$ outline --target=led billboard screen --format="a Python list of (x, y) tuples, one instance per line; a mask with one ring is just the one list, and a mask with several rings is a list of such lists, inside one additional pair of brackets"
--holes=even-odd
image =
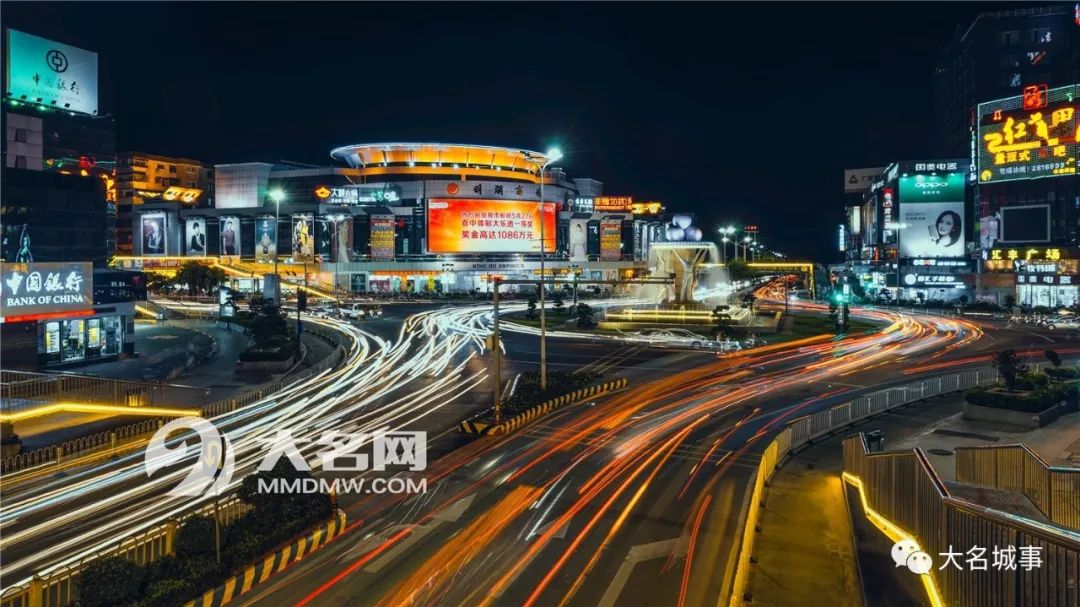
[(1024, 206), (1002, 207), (1000, 211), (1001, 220), (1000, 222), (1001, 242), (1050, 242), (1050, 205), (1024, 205)]
[(8, 52), (5, 91), (7, 97), (22, 101), (40, 104), (79, 113), (96, 114), (98, 110), (98, 59), (96, 53), (21, 32), (8, 29)]
[[(540, 252), (541, 216), (541, 206), (540, 202), (467, 199), (432, 199), (428, 205), (427, 227), (428, 235), (428, 251), (432, 253), (519, 253)], [(544, 251), (555, 252), (556, 236), (555, 226), (556, 208), (555, 203), (545, 203), (543, 211)]]
[(1080, 101), (1077, 97), (1080, 86), (1074, 85), (1044, 91), (1035, 102), (1023, 95), (978, 105), (978, 134), (974, 143), (976, 150), (978, 181), (982, 183), (1072, 175), (1076, 175), (1076, 161), (1078, 149), (1077, 112)]

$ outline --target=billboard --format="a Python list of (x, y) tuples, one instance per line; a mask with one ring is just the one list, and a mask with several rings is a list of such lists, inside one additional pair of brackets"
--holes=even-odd
[(141, 217), (141, 232), (140, 236), (142, 243), (142, 254), (145, 256), (162, 256), (166, 254), (167, 246), (166, 217), (164, 213), (157, 213), (155, 214), (143, 214)]
[(264, 262), (271, 262), (275, 260), (277, 256), (277, 224), (276, 217), (272, 215), (260, 215), (256, 217), (255, 229), (256, 233), (255, 254), (257, 261)]
[[(540, 251), (541, 217), (541, 206), (540, 202), (472, 199), (433, 199), (429, 201), (427, 218), (428, 248), (429, 253), (524, 253)], [(543, 211), (544, 250), (554, 252), (556, 243), (556, 232), (555, 227), (556, 207), (555, 203), (544, 203)]]
[(328, 218), (329, 253), (331, 262), (339, 263), (351, 261), (352, 237), (352, 216), (333, 216)]
[(93, 310), (93, 273), (92, 264), (88, 262), (60, 262), (56, 263), (0, 263), (0, 317), (6, 322), (11, 322), (27, 316)]
[(240, 255), (241, 229), (239, 216), (227, 215), (219, 217), (219, 225), (220, 255), (234, 257)]
[(1000, 211), (1000, 229), (1002, 242), (1050, 242), (1050, 205), (1022, 205), (1022, 206), (1002, 207)]
[(610, 261), (616, 261), (621, 259), (622, 255), (622, 221), (617, 219), (605, 219), (600, 222), (600, 238), (601, 260)]
[(593, 198), (593, 208), (595, 212), (632, 212), (633, 208), (633, 199), (629, 196), (600, 196)]
[(5, 97), (85, 114), (96, 114), (98, 110), (98, 62), (96, 53), (21, 32), (9, 29), (7, 67), (5, 86)]
[(884, 166), (875, 168), (849, 169), (844, 171), (844, 193), (854, 193), (863, 192), (869, 189), (872, 183), (882, 180), (885, 170)]
[(185, 222), (185, 240), (188, 256), (204, 256), (207, 254), (205, 220), (200, 217), (188, 217)]
[(3, 225), (2, 242), (2, 253), (4, 261), (20, 263), (34, 262), (31, 246), (30, 224), (25, 223)]
[(899, 201), (902, 205), (914, 203), (918, 204), (932, 202), (963, 202), (965, 198), (965, 174), (958, 172), (953, 173), (904, 175), (899, 178)]
[(370, 244), (372, 260), (393, 260), (395, 255), (395, 220), (393, 215), (371, 215), (370, 220)]
[(1080, 149), (1077, 130), (1080, 86), (1071, 85), (1048, 90), (1035, 86), (1032, 93), (977, 105), (978, 129), (975, 142), (978, 180), (982, 183), (1072, 175), (1077, 174), (1076, 165), (1077, 153)]
[(569, 259), (573, 262), (583, 262), (588, 260), (587, 253), (587, 247), (588, 219), (572, 219), (569, 223)]
[(965, 246), (963, 220), (964, 205), (962, 201), (919, 203), (901, 203), (900, 208), (900, 257), (918, 257), (922, 258), (941, 257), (957, 257), (965, 255)]
[(310, 262), (314, 260), (314, 218), (312, 214), (295, 214), (292, 218), (292, 257), (295, 262)]

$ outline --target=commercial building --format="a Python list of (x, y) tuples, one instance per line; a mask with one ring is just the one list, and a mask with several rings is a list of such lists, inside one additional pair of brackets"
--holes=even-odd
[(539, 277), (542, 233), (546, 272), (556, 276), (610, 280), (644, 273), (648, 242), (662, 232), (659, 203), (637, 205), (630, 196), (604, 196), (599, 180), (569, 178), (561, 168), (542, 169), (550, 160), (543, 154), (515, 148), (440, 143), (381, 143), (344, 146), (330, 151), (336, 166), (252, 162), (214, 166), (214, 208), (194, 208), (179, 201), (154, 200), (133, 207), (133, 255), (119, 262), (142, 268), (168, 268), (193, 258), (209, 258), (231, 270), (240, 288), (254, 288), (262, 276), (273, 273), (275, 260), (286, 282), (300, 282), (338, 293), (486, 291), (492, 277), (523, 279)]
[(1004, 303), (1010, 297), (1022, 305), (1050, 307), (1072, 307), (1080, 303), (1080, 182), (1076, 165), (1080, 144), (1077, 128), (1080, 86), (1074, 85), (1055, 88), (1041, 86), (1029, 87), (1009, 97), (981, 103), (976, 108), (977, 129), (973, 140), (976, 183), (972, 214), (977, 220), (976, 256), (981, 266), (978, 288), (979, 297)]
[(141, 274), (107, 269), (115, 228), (115, 120), (97, 111), (97, 54), (21, 32), (6, 29), (4, 54), (7, 73), (2, 115), (4, 137), (0, 214), (3, 241), (0, 250), (0, 340), (4, 368), (31, 368), (115, 357), (134, 353), (134, 301), (143, 291)]
[(118, 155), (116, 173), (117, 204), (118, 202), (116, 249), (117, 253), (130, 255), (133, 251), (132, 220), (132, 207), (150, 201), (178, 201), (188, 207), (206, 208), (213, 207), (213, 168), (196, 160), (169, 157), (138, 152), (127, 152)]
[(959, 26), (940, 56), (935, 73), (934, 98), (934, 127), (936, 155), (940, 157), (969, 156), (973, 113), (976, 103), (1013, 96), (1026, 85), (1047, 85), (1051, 88), (1080, 82), (1080, 25), (1076, 21), (1076, 9), (1071, 5), (1060, 4), (1049, 6), (1036, 6), (979, 14), (972, 23)]

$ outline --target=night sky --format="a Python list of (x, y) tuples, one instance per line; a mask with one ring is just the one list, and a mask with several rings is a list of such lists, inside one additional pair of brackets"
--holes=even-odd
[(670, 210), (693, 210), (706, 233), (725, 222), (758, 223), (763, 241), (791, 255), (835, 262), (836, 224), (843, 220), (842, 170), (932, 155), (932, 74), (937, 55), (958, 24), (968, 24), (978, 12), (1007, 7), (988, 3), (686, 4), (537, 4), (207, 3), (4, 3), (4, 25), (98, 52), (103, 81), (101, 107), (118, 117), (118, 149), (194, 158), (213, 163), (285, 160), (329, 164), (328, 150), (340, 144), (387, 141), (434, 141), (502, 145), (541, 150), (558, 143), (567, 155), (561, 164), (570, 176), (599, 178), (608, 194), (664, 201)]

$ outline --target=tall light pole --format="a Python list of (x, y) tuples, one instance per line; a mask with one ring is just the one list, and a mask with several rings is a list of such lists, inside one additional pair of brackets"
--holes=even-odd
[(726, 254), (726, 246), (730, 239), (725, 234), (722, 239), (722, 260), (725, 265), (727, 263)]
[(540, 264), (541, 284), (539, 301), (540, 307), (540, 332), (541, 336), (540, 349), (540, 368), (541, 390), (547, 390), (546, 330), (545, 295), (546, 290), (545, 257), (546, 242), (545, 233), (545, 212), (544, 189), (546, 168), (563, 157), (561, 150), (557, 148), (550, 148), (547, 153), (542, 159), (527, 151), (522, 152), (526, 160), (538, 167), (540, 183)]
[(280, 203), (285, 197), (284, 189), (276, 188), (269, 191), (268, 195), (275, 205), (274, 244), (274, 281), (275, 305), (279, 304), (280, 294), (280, 280), (278, 272), (278, 265), (279, 251), (277, 250), (280, 230)]

